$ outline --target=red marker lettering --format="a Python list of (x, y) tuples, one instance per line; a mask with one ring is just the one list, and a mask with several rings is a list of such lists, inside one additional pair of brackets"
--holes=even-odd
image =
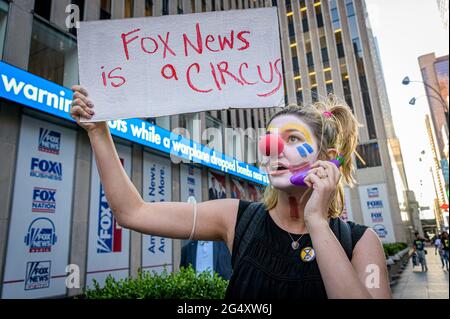
[(211, 72), (212, 75), (217, 88), (219, 89), (217, 90), (222, 90), (222, 89), (218, 81), (216, 72), (215, 71), (214, 65), (211, 63), (210, 62)]
[(246, 69), (248, 69), (248, 64), (244, 62), (244, 63), (241, 64), (239, 68), (239, 76), (242, 81), (246, 84), (249, 85), (253, 85), (257, 83), (258, 82), (249, 82), (249, 81), (245, 79), (244, 75), (242, 73), (242, 68), (245, 66)]
[[(154, 53), (158, 50), (158, 44), (156, 40), (150, 37), (145, 37), (141, 39), (141, 47), (143, 51), (149, 54), (153, 54)], [(146, 40), (149, 40), (153, 42), (154, 48), (154, 50), (153, 51), (147, 50), (144, 44), (145, 39)]]
[[(164, 66), (163, 67), (161, 70), (161, 74), (165, 79), (169, 79), (173, 78), (176, 80), (178, 80), (178, 77), (175, 69), (173, 65), (169, 64), (168, 64)], [(166, 74), (166, 70), (170, 71), (170, 74), (168, 75)]]
[(122, 76), (117, 76), (119, 75), (113, 76), (113, 72), (120, 70), (121, 72), (122, 68), (120, 67), (116, 67), (108, 73), (108, 78), (111, 80), (118, 79), (122, 82), (116, 83), (115, 84), (112, 80), (111, 83), (111, 85), (116, 88), (120, 87), (121, 86), (125, 83), (126, 83), (126, 79)]
[(129, 56), (128, 45), (130, 43), (138, 38), (138, 36), (132, 37), (131, 39), (127, 40), (126, 37), (133, 33), (140, 31), (140, 29), (136, 29), (127, 33), (123, 33), (121, 34), (122, 42), (125, 54), (126, 59), (129, 60)]
[(219, 63), (218, 63), (217, 67), (219, 72), (221, 76), (221, 81), (224, 86), (226, 84), (224, 76), (224, 74), (226, 74), (230, 76), (232, 78), (238, 83), (243, 86), (244, 84), (241, 80), (236, 77), (235, 75), (228, 71), (228, 62), (223, 61)]
[(192, 67), (195, 67), (198, 74), (200, 71), (200, 67), (198, 63), (192, 63), (188, 68), (186, 72), (186, 77), (189, 87), (193, 90), (197, 92), (203, 93), (207, 93), (211, 91), (212, 91), (212, 89), (204, 90), (197, 88), (192, 82), (190, 76), (190, 72)]
[(218, 39), (220, 48), (223, 52), (226, 44), (230, 49), (233, 49), (234, 37), (234, 31), (231, 31), (230, 38), (232, 39), (230, 40), (225, 36), (222, 38), (219, 34)]
[(159, 34), (158, 37), (162, 43), (164, 47), (163, 58), (166, 58), (166, 52), (168, 51), (174, 56), (176, 56), (175, 52), (172, 50), (170, 48), (168, 44), (170, 32), (168, 32), (166, 33), (166, 37), (164, 40)]
[[(107, 85), (106, 78), (106, 73), (103, 71), (102, 74), (102, 78), (103, 84), (106, 88)], [(103, 70), (104, 68), (104, 66), (102, 66), (101, 69)]]
[(198, 54), (202, 54), (203, 50), (202, 37), (199, 23), (197, 23), (196, 26), (196, 33), (197, 43), (197, 47), (195, 47), (189, 39), (186, 34), (183, 34), (184, 48), (184, 52), (186, 57), (188, 56), (187, 45), (189, 44)]
[(213, 49), (209, 46), (209, 42), (214, 42), (215, 40), (214, 36), (212, 35), (208, 35), (206, 38), (206, 43), (205, 45), (208, 49), (209, 50), (213, 52), (218, 52), (221, 51), (217, 49)]
[(277, 59), (274, 65), (276, 74), (278, 75), (278, 85), (271, 91), (267, 93), (261, 94), (257, 94), (257, 96), (263, 97), (267, 97), (274, 94), (275, 93), (280, 89), (283, 83), (283, 77), (280, 71), (277, 66), (280, 62), (281, 64), (281, 59)]
[(263, 77), (261, 72), (261, 68), (260, 65), (257, 65), (257, 69), (259, 77), (264, 83), (268, 83), (268, 84), (272, 83), (273, 79), (273, 71), (272, 62), (269, 63), (270, 69), (270, 80), (268, 80), (266, 81)]
[(242, 31), (237, 34), (237, 38), (244, 44), (242, 47), (238, 48), (239, 51), (246, 50), (248, 47), (249, 49), (250, 44), (248, 40), (244, 38), (244, 34), (250, 34), (250, 32), (248, 31)]

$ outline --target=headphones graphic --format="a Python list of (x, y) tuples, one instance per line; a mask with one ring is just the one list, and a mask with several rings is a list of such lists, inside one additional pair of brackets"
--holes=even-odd
[[(43, 229), (50, 228), (52, 232), (52, 235), (50, 239), (51, 246), (55, 244), (57, 240), (57, 237), (55, 233), (55, 228), (54, 224), (50, 219), (42, 217), (35, 219), (29, 226), (27, 234), (24, 239), (24, 240), (27, 245), (31, 245), (31, 243), (35, 240), (37, 236)], [(40, 227), (32, 227), (35, 225), (41, 223)], [(41, 225), (43, 224), (50, 224), (49, 227), (42, 227), (48, 225)]]

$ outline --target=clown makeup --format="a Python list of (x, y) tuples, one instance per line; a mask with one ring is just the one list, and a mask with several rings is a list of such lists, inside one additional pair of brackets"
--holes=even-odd
[[(308, 169), (310, 165), (317, 160), (318, 152), (318, 143), (312, 131), (302, 118), (295, 115), (288, 114), (279, 116), (273, 119), (267, 131), (272, 134), (277, 134), (283, 142), (283, 149), (280, 153), (274, 152), (265, 158), (266, 162), (266, 169), (273, 187), (286, 190), (295, 188), (290, 182), (290, 177), (295, 173), (302, 170)], [(298, 192), (298, 188), (295, 190)]]

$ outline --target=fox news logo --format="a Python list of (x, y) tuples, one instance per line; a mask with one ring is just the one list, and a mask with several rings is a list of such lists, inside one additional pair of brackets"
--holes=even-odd
[(41, 217), (32, 221), (28, 229), (27, 235), (26, 235), (24, 240), (26, 245), (29, 246), (29, 253), (42, 252), (51, 252), (51, 247), (56, 243), (57, 237), (55, 233), (55, 227), (53, 223), (50, 219)]
[(50, 279), (51, 261), (36, 261), (27, 263), (25, 281), (25, 290), (31, 290), (35, 289), (48, 288), (50, 284)]
[(33, 191), (32, 212), (49, 213), (54, 213), (56, 208), (56, 199), (55, 197), (56, 193), (56, 189), (43, 188), (39, 187), (34, 187)]
[(57, 155), (59, 155), (61, 134), (59, 132), (48, 130), (49, 129), (40, 128), (39, 139), (39, 143), (38, 147), (39, 151), (45, 152)]
[(367, 201), (367, 207), (368, 209), (379, 208), (383, 208), (383, 204), (381, 200), (375, 200), (371, 201)]
[(371, 214), (372, 222), (383, 222), (383, 219), (382, 212), (372, 212)]
[(368, 197), (371, 198), (375, 198), (379, 196), (379, 191), (377, 187), (371, 187), (373, 188), (369, 188), (367, 189)]
[(100, 185), (100, 199), (98, 216), (97, 249), (97, 253), (102, 253), (121, 252), (122, 235), (122, 231), (121, 227), (117, 224), (116, 220), (107, 202), (102, 185)]
[(62, 164), (59, 162), (42, 159), (37, 158), (33, 157), (31, 160), (31, 167), (30, 176), (35, 177), (61, 181), (62, 179)]

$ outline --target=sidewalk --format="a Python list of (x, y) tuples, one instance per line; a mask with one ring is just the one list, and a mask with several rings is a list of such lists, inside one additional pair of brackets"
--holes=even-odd
[(441, 268), (440, 256), (434, 254), (434, 247), (427, 247), (428, 254), (426, 256), (428, 268), (428, 272), (421, 272), (421, 267), (417, 266), (413, 268), (411, 258), (409, 261), (407, 267), (401, 275), (397, 283), (392, 288), (393, 299), (449, 299), (449, 273)]

